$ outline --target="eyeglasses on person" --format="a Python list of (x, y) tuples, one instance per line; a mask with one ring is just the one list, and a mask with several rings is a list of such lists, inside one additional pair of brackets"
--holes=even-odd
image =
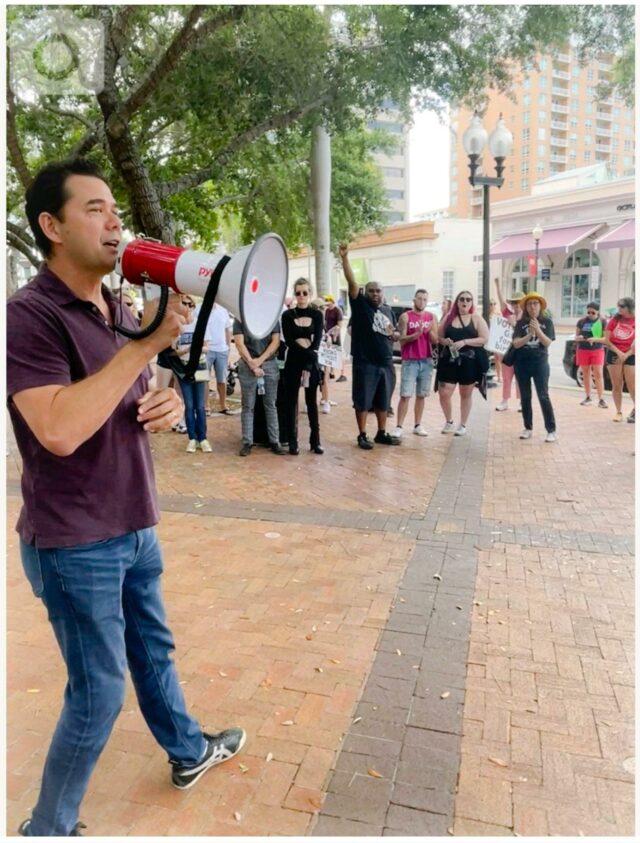
[(308, 297), (309, 293), (308, 291), (301, 290), (297, 290), (296, 292), (295, 290), (295, 295), (298, 296)]
[(458, 301), (462, 303), (472, 303), (473, 299), (470, 297), (459, 297)]

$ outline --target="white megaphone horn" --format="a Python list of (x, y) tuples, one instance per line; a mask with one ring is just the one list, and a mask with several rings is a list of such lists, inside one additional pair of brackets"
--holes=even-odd
[[(288, 282), (288, 261), (286, 249), (282, 240), (277, 234), (270, 233), (262, 236), (252, 244), (241, 249), (230, 258), (222, 270), (215, 301), (223, 306), (239, 319), (248, 333), (258, 339), (265, 337), (272, 331), (281, 314)], [(223, 253), (207, 253), (164, 244), (146, 238), (120, 243), (114, 271), (131, 283), (142, 286), (148, 283), (171, 288), (177, 293), (189, 294), (201, 297), (205, 295), (212, 276), (221, 260), (226, 257)]]

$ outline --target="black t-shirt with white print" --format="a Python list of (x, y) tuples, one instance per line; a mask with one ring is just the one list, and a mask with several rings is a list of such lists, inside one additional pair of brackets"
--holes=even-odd
[(393, 328), (393, 323), (380, 307), (376, 306), (360, 291), (356, 298), (349, 298), (352, 312), (351, 320), (352, 332), (351, 353), (355, 363), (370, 363), (378, 365), (385, 365), (393, 362), (392, 351), (392, 340), (389, 335), (389, 331)]
[[(519, 351), (523, 359), (530, 359), (534, 357), (548, 357), (548, 348), (540, 342), (539, 338), (535, 335), (531, 335), (528, 343), (521, 347)], [(551, 319), (546, 317), (540, 316), (538, 320), (542, 332), (549, 338), (555, 341), (555, 331), (553, 323)], [(528, 335), (529, 319), (521, 319), (515, 325), (513, 334), (513, 338), (520, 338)]]

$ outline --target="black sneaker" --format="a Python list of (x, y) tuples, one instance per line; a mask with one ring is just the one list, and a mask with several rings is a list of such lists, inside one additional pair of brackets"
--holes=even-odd
[(374, 442), (377, 444), (392, 445), (400, 445), (400, 439), (392, 436), (388, 433), (384, 431), (379, 431), (374, 438)]
[(270, 448), (273, 453), (278, 455), (282, 455), (286, 454), (286, 450), (278, 443), (273, 442), (275, 443), (270, 443)]
[[(27, 833), (27, 829), (28, 829), (31, 823), (31, 818), (23, 821), (20, 825), (18, 829), (18, 834), (22, 836), (32, 836)], [(79, 829), (83, 829), (87, 826), (81, 822), (78, 822), (71, 831), (68, 836), (85, 836), (81, 834)]]
[(635, 423), (635, 409), (633, 409), (630, 414), (627, 418), (627, 423)]
[(374, 446), (370, 439), (368, 438), (366, 433), (362, 433), (358, 435), (357, 441), (358, 447), (367, 450), (371, 450)]
[(172, 783), (176, 788), (184, 790), (192, 787), (207, 770), (234, 757), (242, 748), (246, 740), (246, 732), (241, 728), (232, 728), (215, 735), (204, 734), (208, 746), (203, 760), (197, 764), (189, 767), (179, 766), (174, 762), (170, 762), (174, 767), (172, 774)]
[(252, 445), (244, 442), (239, 452), (239, 456), (244, 457), (250, 455), (252, 447)]
[(336, 383), (346, 382), (347, 380), (346, 376), (342, 375), (338, 378), (337, 377)]

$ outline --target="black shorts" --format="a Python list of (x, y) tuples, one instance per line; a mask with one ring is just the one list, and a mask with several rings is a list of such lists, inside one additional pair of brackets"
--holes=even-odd
[(457, 360), (451, 360), (450, 356), (448, 355), (440, 358), (437, 368), (437, 378), (439, 382), (464, 385), (469, 385), (474, 384), (479, 380), (478, 369), (478, 365), (475, 357), (465, 357), (461, 355)]
[[(606, 356), (606, 361), (607, 365), (615, 365), (620, 362), (618, 355), (610, 349), (607, 349)], [(632, 355), (624, 361), (624, 365), (635, 366), (635, 355), (636, 354)]]
[(354, 409), (360, 412), (389, 410), (391, 402), (391, 397), (395, 384), (395, 373), (392, 362), (381, 365), (366, 363), (354, 362), (352, 370), (352, 397)]

